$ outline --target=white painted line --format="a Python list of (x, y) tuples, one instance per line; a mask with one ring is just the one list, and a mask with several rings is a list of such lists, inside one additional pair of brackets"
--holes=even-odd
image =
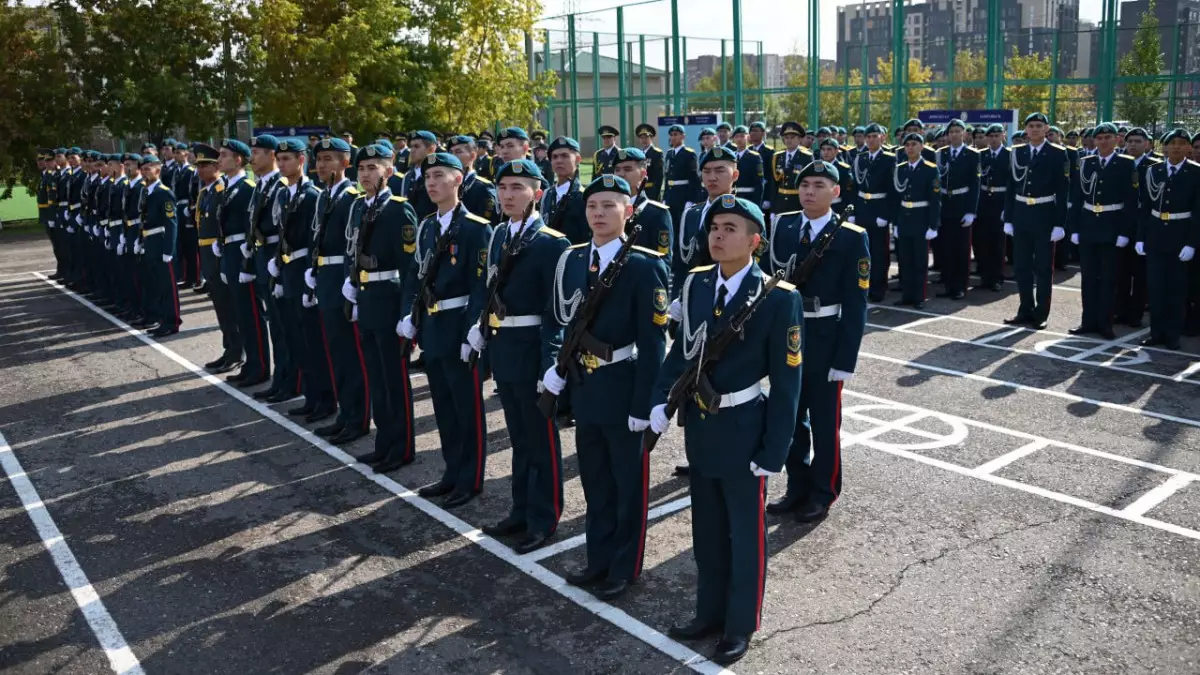
[(109, 661), (111, 668), (119, 675), (144, 675), (143, 669), (75, 557), (5, 438), (0, 433), (0, 463), (32, 522), (41, 540)]
[(187, 326), (181, 326), (178, 333), (182, 333), (198, 331), (205, 331), (219, 328), (219, 324), (201, 324), (203, 325)]
[(929, 323), (942, 320), (949, 317), (943, 315), (921, 318), (894, 328), (898, 329), (909, 329)]
[(31, 280), (31, 276), (36, 274), (36, 272), (22, 272), (18, 273), (9, 273), (0, 275), (0, 282), (3, 282), (15, 280)]
[(1171, 496), (1197, 479), (1194, 475), (1178, 474), (1171, 477), (1158, 486), (1152, 489), (1131, 504), (1125, 507), (1121, 512), (1129, 516), (1143, 516)]
[(974, 344), (982, 346), (993, 342), (1007, 339), (1021, 333), (1025, 332), (1025, 328), (1012, 328), (1012, 329), (998, 333), (977, 338), (971, 341)]
[[(1059, 284), (1053, 284), (1053, 290), (1058, 291), (1063, 291), (1077, 293), (1082, 293), (1081, 288)], [(1004, 284), (1017, 285), (1016, 280), (1004, 280)]]
[(1016, 390), (1035, 393), (1076, 403), (1085, 403), (1099, 407), (1180, 424), (1200, 429), (1200, 421), (1192, 419), (1147, 410), (1127, 405), (1083, 397), (1065, 392), (1037, 387), (948, 368), (918, 363), (911, 361), (868, 352), (860, 351), (859, 357), (885, 362), (904, 367), (917, 369), (994, 385), (1005, 386)]
[(1189, 366), (1179, 373), (1171, 378), (1172, 380), (1177, 382), (1190, 381), (1191, 376), (1200, 371), (1200, 361), (1194, 361)]
[[(1104, 352), (1110, 348), (1122, 346), (1149, 333), (1150, 328), (1145, 328), (1120, 337), (1107, 341), (1086, 350), (1081, 351), (1067, 360), (1078, 362), (1098, 353)], [(1114, 355), (1109, 361), (1116, 360)]]
[[(580, 534), (522, 556), (523, 559), (534, 562), (546, 559), (586, 544), (586, 534)], [(647, 522), (653, 521), (665, 516), (670, 515), (690, 507), (691, 501), (688, 496), (662, 504), (652, 509), (647, 512)]]
[(978, 473), (985, 474), (991, 474), (1000, 469), (1018, 460), (1030, 455), (1040, 449), (1047, 447), (1049, 443), (1042, 440), (1035, 440), (1017, 449), (993, 459), (973, 469)]
[(694, 671), (706, 675), (735, 675), (730, 671), (636, 619), (624, 611), (601, 601), (585, 591), (566, 584), (565, 580), (536, 562), (524, 559), (507, 546), (486, 535), (479, 529), (446, 511), (385, 475), (377, 474), (340, 449), (216, 377), (165, 346), (144, 335), (73, 292), (38, 274), (37, 276), (135, 338), (286, 430), (303, 439), (335, 460), (345, 465), (458, 534), (599, 618), (608, 622)]

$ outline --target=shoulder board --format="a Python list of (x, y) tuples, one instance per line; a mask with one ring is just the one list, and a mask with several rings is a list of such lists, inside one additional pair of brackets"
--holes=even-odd
[(841, 168), (843, 168), (848, 169), (852, 167), (847, 163), (839, 160), (838, 162), (837, 160), (837, 165)]
[(659, 208), (664, 209), (670, 209), (667, 205), (661, 202), (647, 199), (645, 203), (648, 205), (652, 205)]
[(745, 152), (752, 155), (756, 156), (760, 156), (758, 155), (761, 154), (756, 151), (751, 149), (747, 149)]
[(1061, 150), (1066, 150), (1065, 146), (1055, 143), (1047, 143), (1052, 147)]
[(651, 249), (636, 245), (632, 246), (632, 250), (633, 249), (656, 258), (662, 258), (664, 254), (652, 249)]
[(224, 185), (219, 181), (217, 181), (217, 182), (214, 188), (213, 188), (215, 192), (223, 192), (225, 189)]
[(242, 180), (243, 183), (252, 188), (256, 186), (255, 180), (247, 177)]
[(1014, 150), (1018, 148), (1024, 147), (1028, 144), (1022, 143), (1019, 144), (1015, 144), (1013, 145), (1008, 149), (1013, 150)]
[(895, 157), (895, 153), (887, 150), (881, 150), (881, 153), (886, 157)]
[(539, 231), (550, 236), (557, 238), (564, 238), (567, 236), (560, 231), (544, 226)]
[(923, 160), (923, 163), (927, 166), (935, 168), (937, 168), (937, 166), (935, 163), (928, 160)]
[(791, 283), (786, 281), (780, 280), (774, 288), (777, 290), (792, 291), (796, 290), (796, 286)]
[(390, 197), (390, 201), (398, 203), (403, 203), (408, 201), (406, 197), (393, 195)]
[(490, 224), (490, 221), (482, 217), (470, 212), (467, 212), (466, 217), (467, 219), (472, 221), (477, 222), (484, 224)]
[(1193, 166), (1200, 168), (1200, 163), (1190, 159), (1185, 159), (1185, 164)]
[(285, 187), (289, 185), (289, 183), (286, 177), (282, 176), (280, 176), (278, 180), (278, 184)]
[(1093, 159), (1099, 160), (1098, 156), (1094, 155), (1088, 155), (1084, 157), (1083, 157), (1081, 161), (1086, 162)]
[(972, 146), (968, 146), (966, 149), (976, 154), (980, 154), (981, 150)]
[[(786, 212), (778, 214), (778, 219), (782, 219), (783, 217), (791, 215), (798, 214), (802, 212), (802, 210), (796, 210), (792, 211)], [(776, 214), (771, 214), (774, 215)]]
[(359, 191), (355, 186), (351, 185), (352, 186), (348, 186), (344, 192), (345, 194), (358, 195)]
[(711, 270), (715, 268), (715, 264), (710, 264), (694, 267), (689, 270), (689, 274), (692, 273), (697, 273), (706, 272)]
[(476, 175), (476, 181), (487, 185), (491, 185), (493, 183), (489, 179)]
[(568, 250), (579, 249), (590, 245), (590, 242), (585, 242), (569, 246), (568, 245)]
[(862, 233), (866, 231), (864, 228), (853, 223), (842, 221), (840, 225), (841, 228), (844, 228), (857, 233)]
[(1133, 161), (1134, 159), (1133, 157), (1127, 154), (1121, 153), (1118, 156), (1118, 157), (1126, 159)]
[(687, 152), (694, 153), (694, 149), (688, 146), (683, 146), (682, 150)]

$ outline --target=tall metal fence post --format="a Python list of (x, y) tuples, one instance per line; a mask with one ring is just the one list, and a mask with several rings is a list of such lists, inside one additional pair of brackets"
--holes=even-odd
[(814, 126), (824, 125), (825, 120), (820, 120), (820, 56), (819, 51), (818, 0), (809, 0), (808, 5), (809, 23), (808, 50), (808, 116), (810, 123)]
[(575, 14), (568, 15), (568, 41), (570, 72), (570, 88), (571, 122), (572, 138), (579, 139), (579, 108), (578, 85), (578, 51), (575, 24)]
[(598, 133), (598, 128), (601, 124), (600, 87), (600, 71), (599, 60), (600, 40), (598, 32), (592, 32), (592, 51), (591, 55), (592, 61), (593, 114), (593, 131), (596, 147), (600, 148), (600, 139)]
[(618, 82), (619, 128), (623, 134), (628, 134), (627, 123), (627, 91), (624, 34), (624, 8), (619, 6), (616, 10), (617, 28), (617, 72)]
[(907, 70), (907, 63), (904, 34), (905, 16), (905, 7), (904, 0), (892, 0), (892, 15), (893, 19), (892, 34), (893, 38), (892, 55), (892, 93), (890, 126), (901, 124), (906, 112), (906, 107), (904, 103), (905, 85)]
[(646, 49), (645, 34), (640, 34), (639, 39), (639, 77), (641, 104), (641, 119), (648, 122), (647, 88), (646, 73)]
[(673, 65), (672, 69), (673, 83), (672, 91), (674, 98), (672, 114), (677, 115), (682, 114), (683, 110), (682, 88), (682, 69), (686, 63), (681, 64), (681, 41), (679, 27), (679, 15), (678, 0), (671, 0), (671, 25), (672, 61)]
[(733, 0), (733, 53), (735, 70), (734, 71), (734, 116), (736, 121), (740, 123), (744, 119), (743, 80), (743, 66), (741, 11), (741, 0)]

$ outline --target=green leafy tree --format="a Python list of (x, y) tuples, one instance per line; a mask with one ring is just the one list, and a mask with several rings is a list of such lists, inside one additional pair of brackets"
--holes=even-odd
[[(986, 57), (982, 52), (970, 49), (957, 50), (955, 57), (955, 80), (959, 82), (968, 81), (987, 81), (987, 64)], [(954, 92), (949, 107), (953, 109), (984, 109), (986, 102), (986, 89), (982, 87), (959, 87)]]
[[(1130, 51), (1121, 58), (1119, 64), (1119, 75), (1123, 77), (1136, 76), (1157, 76), (1164, 71), (1164, 58), (1162, 54), (1154, 0), (1150, 0), (1147, 10), (1142, 16)], [(1122, 85), (1118, 94), (1117, 109), (1120, 116), (1138, 126), (1152, 126), (1164, 117), (1165, 107), (1163, 96), (1167, 88), (1166, 82), (1130, 82)]]
[[(899, 125), (908, 119), (916, 117), (919, 111), (933, 108), (942, 102), (932, 88), (924, 86), (933, 81), (933, 73), (931, 68), (922, 65), (918, 60), (909, 58), (907, 73), (907, 103), (903, 120), (891, 120), (891, 91), (872, 91), (870, 106), (870, 116), (872, 121), (878, 122), (890, 128)], [(872, 84), (889, 86), (893, 83), (892, 70), (892, 56), (878, 58), (877, 67), (877, 74), (873, 79)]]
[[(1020, 118), (1034, 112), (1049, 113), (1050, 86), (1039, 84), (1006, 84), (1003, 88), (1003, 109), (1017, 109)], [(1005, 80), (1042, 80), (1051, 78), (1052, 64), (1050, 56), (1043, 56), (1035, 52), (1028, 55), (1019, 55), (1018, 48), (1014, 46), (1010, 58), (1006, 61)]]
[[(804, 122), (806, 126), (818, 127), (831, 125), (852, 126), (852, 120), (857, 119), (861, 109), (861, 90), (855, 90), (861, 86), (862, 76), (858, 70), (851, 70), (849, 74), (849, 95), (844, 88), (847, 81), (845, 71), (840, 72), (831, 67), (821, 67), (819, 75), (818, 120), (809, 120), (809, 92), (803, 91), (785, 95), (780, 104), (788, 119)], [(808, 57), (796, 55), (786, 62), (789, 87), (807, 88), (809, 82)], [(846, 119), (846, 97), (850, 98), (849, 119)]]
[[(710, 92), (719, 92), (723, 90), (729, 92), (724, 98), (725, 113), (731, 111), (733, 104), (734, 76), (734, 63), (732, 58), (727, 58), (723, 64), (718, 64), (715, 69), (713, 75), (702, 79), (689, 92), (689, 107), (693, 110), (706, 110), (710, 111), (722, 109), (722, 99), (719, 94), (711, 96), (703, 96), (698, 94)], [(743, 68), (743, 90), (759, 90), (759, 81), (757, 72), (749, 68)], [(728, 67), (728, 74), (723, 86), (723, 74)]]

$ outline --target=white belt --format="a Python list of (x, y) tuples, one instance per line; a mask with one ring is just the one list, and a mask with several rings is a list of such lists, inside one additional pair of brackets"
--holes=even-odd
[(531, 327), (541, 325), (543, 318), (539, 315), (527, 315), (511, 316), (507, 317), (502, 320), (497, 320), (494, 313), (489, 322), (490, 327), (497, 328)]
[(929, 201), (905, 201), (900, 203), (902, 207), (910, 209), (921, 208), (929, 206)]
[(110, 225), (110, 220), (106, 219), (101, 219), (103, 220), (99, 220), (100, 227), (101, 226), (106, 227)]
[(860, 197), (865, 200), (869, 201), (870, 200), (882, 199), (888, 197), (887, 193), (867, 193), (863, 192), (865, 193), (860, 193)]
[(264, 243), (268, 244), (275, 243), (279, 242), (280, 238), (280, 235), (271, 235), (264, 238)]
[(1021, 203), (1031, 206), (1041, 204), (1052, 203), (1056, 201), (1056, 196), (1052, 195), (1050, 196), (1042, 197), (1018, 196), (1017, 200)]
[(625, 361), (636, 355), (637, 352), (635, 344), (630, 344), (613, 351), (611, 360), (607, 360), (590, 354), (584, 354), (579, 357), (580, 362), (589, 370)]
[(76, 203), (78, 204), (72, 204), (69, 206), (69, 210), (76, 210), (80, 208), (81, 204)]
[(686, 185), (690, 184), (690, 180), (672, 180), (667, 182), (667, 186), (677, 186)]
[(308, 254), (308, 248), (304, 248), (294, 251), (289, 254), (280, 254), (285, 264), (305, 258)]
[(1007, 186), (989, 186), (987, 190), (990, 193), (1003, 193), (1007, 191)]
[(1192, 217), (1192, 212), (1179, 212), (1173, 213), (1161, 212), (1157, 210), (1151, 210), (1152, 217), (1165, 221), (1174, 220), (1178, 220)]
[(1113, 212), (1123, 210), (1124, 206), (1123, 203), (1104, 205), (1094, 204), (1085, 202), (1083, 206), (1084, 210), (1097, 214), (1107, 212)]
[(317, 261), (318, 267), (337, 264), (343, 264), (345, 256), (338, 255), (340, 256), (318, 256)]
[(749, 187), (735, 187), (734, 190), (735, 193), (748, 193), (752, 192), (757, 188)]
[(60, 201), (59, 203), (58, 201), (58, 206), (62, 207), (66, 207), (68, 206), (68, 202), (64, 201)]
[(400, 275), (398, 270), (385, 270), (387, 271), (373, 272), (360, 271), (360, 282), (364, 283), (371, 282), (386, 281), (394, 279), (398, 279)]
[(438, 301), (426, 310), (431, 314), (447, 310), (461, 308), (467, 306), (470, 296), (465, 295), (452, 298), (443, 299)]
[(175, 200), (177, 205), (182, 205), (186, 206), (188, 204), (188, 200), (184, 199)]
[(142, 224), (141, 223), (141, 218), (138, 218), (127, 221), (127, 226), (134, 226)]
[(804, 318), (818, 318), (835, 317), (840, 315), (842, 305), (839, 303), (836, 304), (819, 306), (815, 311), (803, 311)]
[(950, 195), (955, 195), (966, 194), (970, 191), (970, 187), (961, 187), (963, 188), (954, 189), (949, 192)]
[(158, 234), (162, 234), (165, 230), (165, 227), (159, 227), (153, 228), (142, 232), (142, 236), (145, 237), (153, 236)]
[(756, 382), (750, 386), (739, 391), (722, 395), (720, 399), (719, 408), (727, 408), (732, 407), (755, 400), (762, 394), (762, 387), (761, 382)]
[(226, 236), (223, 243), (228, 244), (234, 243), (246, 240), (246, 235), (243, 233), (238, 234), (234, 234)]

